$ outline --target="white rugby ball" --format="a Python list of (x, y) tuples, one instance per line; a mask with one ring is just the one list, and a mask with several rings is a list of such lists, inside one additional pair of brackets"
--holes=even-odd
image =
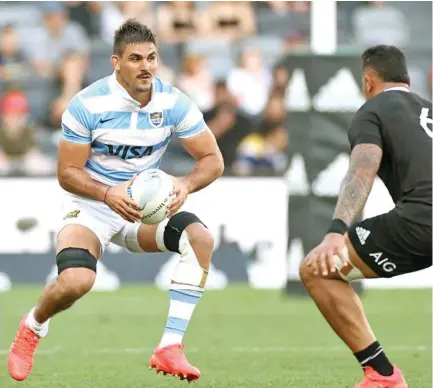
[(174, 187), (173, 182), (169, 175), (162, 171), (157, 169), (148, 169), (138, 174), (136, 178), (128, 188), (128, 194), (134, 201), (138, 203), (140, 207), (141, 221), (144, 224), (156, 224), (161, 222), (167, 217), (168, 211), (168, 206), (174, 198), (170, 193)]

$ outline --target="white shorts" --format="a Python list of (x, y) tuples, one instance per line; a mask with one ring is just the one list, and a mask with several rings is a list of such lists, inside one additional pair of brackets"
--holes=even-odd
[(70, 193), (65, 193), (62, 203), (62, 220), (59, 228), (57, 234), (66, 226), (72, 224), (84, 226), (93, 231), (100, 241), (102, 254), (109, 244), (111, 242), (122, 247), (127, 249), (132, 252), (143, 252), (138, 243), (137, 234), (141, 224), (137, 222), (131, 223), (125, 220), (111, 209), (105, 203), (88, 199), (74, 195)]

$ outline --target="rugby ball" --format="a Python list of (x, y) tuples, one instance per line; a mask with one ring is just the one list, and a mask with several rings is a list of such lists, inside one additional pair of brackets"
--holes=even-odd
[(167, 217), (168, 211), (168, 206), (174, 198), (170, 193), (174, 187), (171, 177), (164, 172), (158, 169), (148, 169), (138, 174), (136, 178), (128, 188), (128, 195), (140, 206), (141, 222), (144, 224), (150, 224), (150, 225), (159, 223)]

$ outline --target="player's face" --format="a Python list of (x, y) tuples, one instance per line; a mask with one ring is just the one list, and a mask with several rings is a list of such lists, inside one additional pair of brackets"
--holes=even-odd
[(127, 86), (130, 89), (134, 92), (143, 93), (150, 92), (152, 85), (152, 81), (158, 66), (158, 56), (155, 45), (150, 42), (139, 43), (126, 45), (122, 56), (113, 55), (112, 60), (114, 68), (116, 69), (120, 77)]

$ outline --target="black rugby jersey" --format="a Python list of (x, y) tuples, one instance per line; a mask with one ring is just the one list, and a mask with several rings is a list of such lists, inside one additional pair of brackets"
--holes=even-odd
[(358, 110), (352, 122), (349, 132), (349, 141), (352, 148), (361, 143), (373, 143), (381, 147), (384, 152), (378, 174), (387, 188), (396, 206), (397, 213), (404, 218), (423, 225), (432, 225), (432, 218), (432, 103), (422, 98), (403, 87), (395, 87), (384, 91), (368, 101)]

